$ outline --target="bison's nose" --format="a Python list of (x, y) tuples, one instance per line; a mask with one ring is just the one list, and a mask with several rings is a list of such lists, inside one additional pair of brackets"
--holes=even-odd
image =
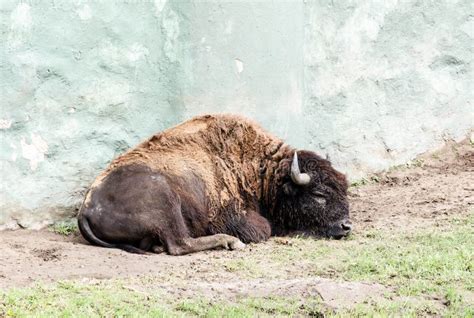
[(340, 225), (342, 229), (343, 230), (348, 233), (352, 230), (352, 224), (348, 221), (344, 221), (346, 222), (341, 223), (341, 225)]
[(346, 220), (342, 220), (335, 223), (331, 226), (328, 232), (328, 236), (333, 238), (336, 239), (340, 239), (344, 237), (349, 235), (352, 229), (352, 225), (350, 221)]

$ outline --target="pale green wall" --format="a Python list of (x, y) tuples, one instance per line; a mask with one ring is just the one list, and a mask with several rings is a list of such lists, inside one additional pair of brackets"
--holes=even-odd
[(0, 132), (1, 187), (0, 228), (39, 227), (59, 217), (73, 214), (82, 197), (84, 190), (113, 157), (155, 132), (195, 115), (208, 112), (228, 112), (241, 113), (258, 120), (266, 127), (295, 146), (309, 148), (330, 156), (337, 166), (354, 178), (408, 160), (419, 153), (441, 145), (444, 138), (461, 139), (473, 128), (472, 97), (472, 43), (473, 32), (472, 5), (470, 1), (238, 1), (234, 2), (174, 1), (4, 1), (0, 2), (1, 45), (0, 84), (1, 93)]
[(180, 5), (181, 12), (186, 12), (187, 37), (183, 44), (183, 73), (182, 94), (186, 115), (192, 115), (204, 112), (227, 112), (240, 113), (256, 119), (266, 127), (291, 143), (303, 147), (306, 143), (303, 135), (304, 127), (295, 123), (303, 116), (303, 75), (304, 7), (303, 2), (294, 1), (266, 2), (225, 2), (218, 4), (201, 2), (197, 5)]
[(440, 146), (447, 139), (459, 140), (465, 137), (468, 130), (474, 128), (473, 91), (474, 93), (472, 68), (474, 41), (474, 2), (470, 0), (438, 0), (340, 1), (308, 1), (305, 10), (306, 27), (305, 32), (305, 112), (315, 125), (308, 127), (306, 137), (311, 147), (329, 153), (335, 164), (351, 172), (351, 177), (360, 177), (370, 171), (375, 171), (406, 162), (418, 154)]
[(169, 9), (160, 10), (152, 2), (140, 2), (113, 4), (108, 1), (35, 1), (20, 3), (13, 1), (2, 1), (1, 16), (2, 38), (1, 91), (1, 151), (2, 169), (0, 226), (5, 223), (12, 228), (18, 221), (23, 227), (50, 221), (50, 214), (68, 214), (80, 201), (85, 188), (110, 159), (154, 132), (176, 123), (184, 118), (180, 92), (181, 63), (173, 59), (173, 51), (179, 40), (179, 27), (170, 22)]

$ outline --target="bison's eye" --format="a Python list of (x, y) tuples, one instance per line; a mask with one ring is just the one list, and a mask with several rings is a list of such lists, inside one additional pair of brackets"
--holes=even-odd
[(323, 192), (317, 190), (313, 190), (312, 193), (314, 196), (319, 197), (325, 198), (326, 196), (327, 195)]
[(326, 195), (324, 193), (317, 191), (313, 191), (313, 197), (316, 202), (321, 205), (325, 205), (326, 203)]

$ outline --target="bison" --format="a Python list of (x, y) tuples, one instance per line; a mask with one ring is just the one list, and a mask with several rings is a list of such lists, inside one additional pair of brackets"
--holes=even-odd
[(297, 151), (250, 120), (236, 115), (206, 115), (197, 117), (155, 135), (114, 160), (97, 178), (88, 190), (78, 215), (78, 223), (80, 231), (86, 240), (95, 245), (112, 248), (119, 248), (132, 253), (166, 252), (172, 255), (179, 255), (216, 248), (238, 249), (244, 247), (245, 243), (266, 241), (271, 235), (284, 235), (295, 233), (338, 238), (345, 236), (351, 231), (347, 193), (348, 186), (345, 176), (333, 168), (329, 161), (310, 151)]

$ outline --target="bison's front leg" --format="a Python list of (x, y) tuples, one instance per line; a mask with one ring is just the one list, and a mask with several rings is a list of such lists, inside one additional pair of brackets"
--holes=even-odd
[(241, 242), (238, 238), (225, 234), (215, 234), (215, 235), (199, 237), (197, 238), (185, 238), (179, 242), (173, 243), (169, 242), (167, 248), (169, 254), (174, 255), (182, 255), (196, 252), (200, 251), (213, 249), (218, 248), (223, 248), (233, 250), (245, 248), (245, 244)]

